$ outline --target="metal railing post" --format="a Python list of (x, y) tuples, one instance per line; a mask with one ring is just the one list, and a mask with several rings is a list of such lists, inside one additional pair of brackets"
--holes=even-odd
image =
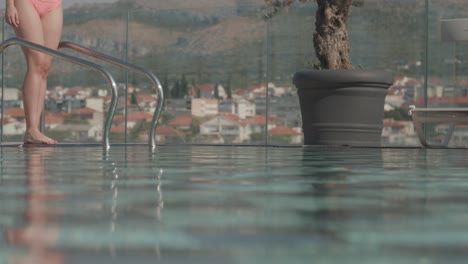
[(156, 147), (155, 133), (162, 110), (164, 101), (164, 95), (162, 86), (158, 78), (152, 72), (145, 68), (140, 66), (131, 64), (110, 56), (90, 49), (71, 42), (62, 42), (59, 44), (59, 48), (67, 48), (101, 60), (112, 64), (118, 66), (120, 66), (133, 71), (144, 75), (152, 81), (153, 85), (153, 89), (155, 89), (157, 93), (157, 105), (152, 119), (152, 123), (149, 135), (148, 143), (151, 149), (155, 149)]

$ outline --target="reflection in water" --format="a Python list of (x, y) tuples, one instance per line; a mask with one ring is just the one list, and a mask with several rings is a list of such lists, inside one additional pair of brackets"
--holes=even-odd
[[(75, 167), (75, 158), (70, 158), (81, 154), (81, 152), (63, 148), (39, 147), (19, 148), (15, 164), (9, 163), (8, 175), (11, 170), (16, 170), (8, 183), (17, 188), (26, 187), (20, 198), (25, 204), (17, 207), (18, 211), (12, 213), (12, 218), (19, 215), (22, 220), (14, 220), (4, 232), (4, 238), (13, 250), (8, 253), (8, 263), (65, 263), (71, 250), (93, 250), (93, 254), (99, 253), (102, 257), (118, 258), (122, 254), (129, 254), (135, 247), (142, 247), (137, 251), (150, 249), (153, 257), (160, 258), (162, 251), (158, 234), (153, 228), (144, 232), (142, 227), (130, 223), (151, 215), (151, 225), (162, 222), (162, 210), (164, 206), (162, 188), (163, 169), (151, 163), (158, 161), (143, 155), (127, 156), (127, 151), (101, 157), (81, 158)], [(148, 164), (148, 173), (143, 174), (135, 173), (135, 168), (142, 163)], [(24, 183), (16, 181), (21, 178), (25, 172)], [(98, 221), (89, 226), (89, 219)], [(13, 200), (6, 201), (15, 208)], [(24, 171), (17, 170), (24, 167)]]
[[(150, 155), (146, 157), (142, 155), (129, 156), (126, 146), (125, 151), (122, 153), (123, 157), (115, 157), (116, 161), (112, 159), (113, 156), (109, 153), (104, 153), (103, 157), (103, 161), (107, 168), (103, 170), (103, 178), (110, 181), (109, 187), (112, 197), (110, 207), (110, 223), (109, 232), (112, 238), (109, 242), (108, 246), (110, 257), (114, 259), (118, 258), (118, 250), (122, 248), (122, 230), (119, 230), (119, 222), (126, 222), (134, 209), (128, 206), (128, 191), (132, 189), (132, 185), (138, 183), (138, 181), (143, 180), (148, 176), (140, 179), (141, 175), (136, 175), (131, 173), (134, 163), (145, 162), (144, 158), (149, 158), (148, 162), (157, 162), (157, 153), (150, 151)], [(153, 184), (145, 185), (145, 189), (150, 187), (152, 191), (155, 186), (156, 197), (148, 201), (151, 204), (155, 204), (155, 208), (144, 208), (149, 211), (154, 210), (154, 218), (158, 224), (161, 220), (162, 216), (162, 210), (164, 206), (161, 184), (162, 184), (163, 168), (151, 167), (152, 172), (149, 176)], [(158, 260), (161, 256), (161, 251), (159, 243), (155, 242), (151, 247), (154, 251)], [(122, 190), (122, 195), (119, 190)], [(139, 194), (136, 191), (135, 195)]]
[[(428, 263), (446, 263), (438, 260), (453, 258), (453, 253), (466, 256), (463, 250), (467, 237), (459, 230), (466, 230), (467, 179), (466, 175), (468, 150), (340, 148), (264, 148), (250, 147), (164, 146), (156, 153), (147, 153), (146, 147), (115, 148), (104, 159), (97, 147), (24, 149), (20, 152), (4, 148), (2, 168), (3, 181), (0, 185), (0, 227), (7, 227), (3, 238), (8, 240), (10, 248), (0, 240), (0, 257), (9, 257), (10, 263), (155, 263), (159, 257), (164, 263), (292, 263), (341, 263), (371, 263), (417, 263), (421, 256), (430, 256)], [(25, 221), (17, 220), (19, 214)]]
[(62, 254), (54, 249), (57, 244), (59, 237), (59, 226), (56, 218), (60, 215), (59, 211), (53, 209), (49, 204), (52, 201), (63, 200), (63, 193), (50, 189), (45, 180), (46, 175), (45, 168), (47, 161), (47, 156), (54, 152), (56, 148), (44, 147), (31, 147), (24, 148), (25, 166), (27, 174), (27, 191), (25, 197), (26, 205), (24, 215), (24, 226), (20, 228), (7, 230), (7, 236), (8, 242), (17, 247), (25, 247), (24, 255), (14, 255), (9, 258), (9, 263), (32, 263), (39, 264), (46, 263), (51, 264), (64, 262)]

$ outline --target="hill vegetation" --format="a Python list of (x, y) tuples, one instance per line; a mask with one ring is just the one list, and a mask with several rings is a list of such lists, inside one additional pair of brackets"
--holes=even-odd
[[(264, 82), (268, 71), (271, 80), (277, 83), (290, 85), (290, 78), (293, 71), (315, 64), (312, 43), (315, 5), (313, 3), (291, 8), (268, 23), (262, 19), (263, 0), (202, 0), (196, 1), (176, 0), (166, 1), (144, 0), (121, 0), (110, 4), (77, 4), (66, 10), (63, 39), (81, 44), (105, 53), (149, 68), (172, 86), (184, 76), (190, 84), (219, 83), (237, 88)], [(395, 0), (391, 1), (367, 0), (363, 8), (355, 8), (352, 12), (349, 25), (352, 64), (367, 68), (396, 69), (397, 65), (422, 60), (424, 51), (424, 7), (420, 1)], [(90, 85), (98, 81), (99, 77), (79, 68), (59, 63), (52, 74), (50, 85)], [(7, 68), (11, 80), (21, 80), (22, 56), (9, 54), (9, 64)], [(144, 79), (130, 75), (130, 81), (137, 85), (144, 85)], [(464, 13), (460, 8), (444, 14), (448, 17)], [(121, 71), (115, 75), (121, 80), (125, 80), (125, 73)], [(456, 4), (461, 0), (450, 0), (440, 5)], [(438, 19), (433, 19), (431, 28), (437, 29)], [(442, 10), (452, 10), (443, 5)], [(418, 69), (409, 74), (419, 74)], [(432, 32), (435, 43), (437, 34)], [(434, 8), (432, 12), (441, 12)]]

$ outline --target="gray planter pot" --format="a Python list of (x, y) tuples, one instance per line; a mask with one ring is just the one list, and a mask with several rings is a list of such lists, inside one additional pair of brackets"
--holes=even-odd
[(393, 84), (392, 74), (384, 71), (354, 70), (306, 70), (294, 73), (293, 82), (297, 89), (301, 109), (304, 138), (304, 145), (316, 145), (357, 146), (376, 147), (380, 146), (383, 121), (384, 103), (388, 88)]

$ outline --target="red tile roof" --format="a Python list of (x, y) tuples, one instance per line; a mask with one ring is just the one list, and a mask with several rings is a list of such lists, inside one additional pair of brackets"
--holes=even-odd
[(13, 120), (7, 117), (4, 117), (3, 121), (3, 125), (9, 124), (9, 123), (13, 122)]
[(137, 97), (138, 102), (152, 102), (156, 100), (156, 96), (153, 94), (138, 94)]
[(24, 118), (25, 116), (24, 109), (22, 108), (9, 108), (4, 110), (4, 115), (9, 116), (15, 118)]
[[(266, 123), (266, 117), (262, 115), (263, 116), (257, 116), (259, 115), (252, 117), (251, 117), (244, 120), (245, 123), (255, 125), (265, 125)], [(277, 121), (278, 123), (278, 118), (273, 117), (269, 117), (268, 122), (269, 120), (269, 124), (276, 124)]]
[[(181, 132), (171, 127), (165, 126), (158, 126), (156, 129), (156, 133), (157, 135), (168, 136), (177, 135), (181, 135)], [(145, 130), (142, 134), (147, 135), (149, 134), (149, 130)]]
[(125, 133), (125, 126), (112, 126), (110, 130), (110, 132), (115, 133)]
[(202, 84), (204, 85), (199, 85), (195, 88), (201, 91), (208, 92), (210, 92), (214, 90), (215, 84)]
[(225, 112), (224, 112), (217, 113), (219, 114), (209, 116), (209, 119), (212, 119), (218, 117), (222, 117), (228, 120), (238, 122), (240, 121), (240, 118), (236, 115), (231, 113)]
[(59, 114), (50, 113), (46, 113), (45, 116), (45, 123), (48, 124), (64, 124), (64, 119), (63, 115)]
[(298, 135), (302, 134), (288, 127), (280, 126), (273, 128), (268, 131), (268, 134), (271, 135)]
[[(427, 100), (428, 103), (431, 104), (437, 103), (442, 104), (442, 103), (453, 104), (468, 104), (468, 96), (446, 96), (444, 97), (429, 97)], [(417, 98), (414, 102), (415, 104), (420, 105), (424, 103), (424, 98), (420, 97), (421, 98)]]
[(408, 123), (412, 123), (412, 121), (400, 121), (392, 119), (386, 118), (388, 119), (384, 119), (383, 123), (384, 127), (397, 127), (402, 128), (408, 125)]
[(81, 91), (86, 90), (82, 87), (80, 86), (76, 86), (78, 87), (69, 88), (68, 91), (66, 91), (65, 95), (76, 95)]
[(169, 123), (170, 126), (189, 126), (192, 122), (193, 118), (192, 115), (184, 115), (171, 120)]
[(85, 108), (81, 108), (73, 110), (71, 114), (76, 115), (88, 115), (93, 114), (97, 111), (95, 110), (90, 108), (84, 107)]
[(156, 130), (156, 134), (159, 135), (177, 135), (181, 134), (175, 129), (167, 126), (158, 126)]
[[(133, 113), (128, 113), (127, 121), (135, 121), (142, 120), (151, 121), (153, 116), (154, 115), (146, 112), (131, 112)], [(125, 122), (125, 115), (118, 115), (116, 116), (115, 116), (113, 121), (117, 123), (120, 123)]]

